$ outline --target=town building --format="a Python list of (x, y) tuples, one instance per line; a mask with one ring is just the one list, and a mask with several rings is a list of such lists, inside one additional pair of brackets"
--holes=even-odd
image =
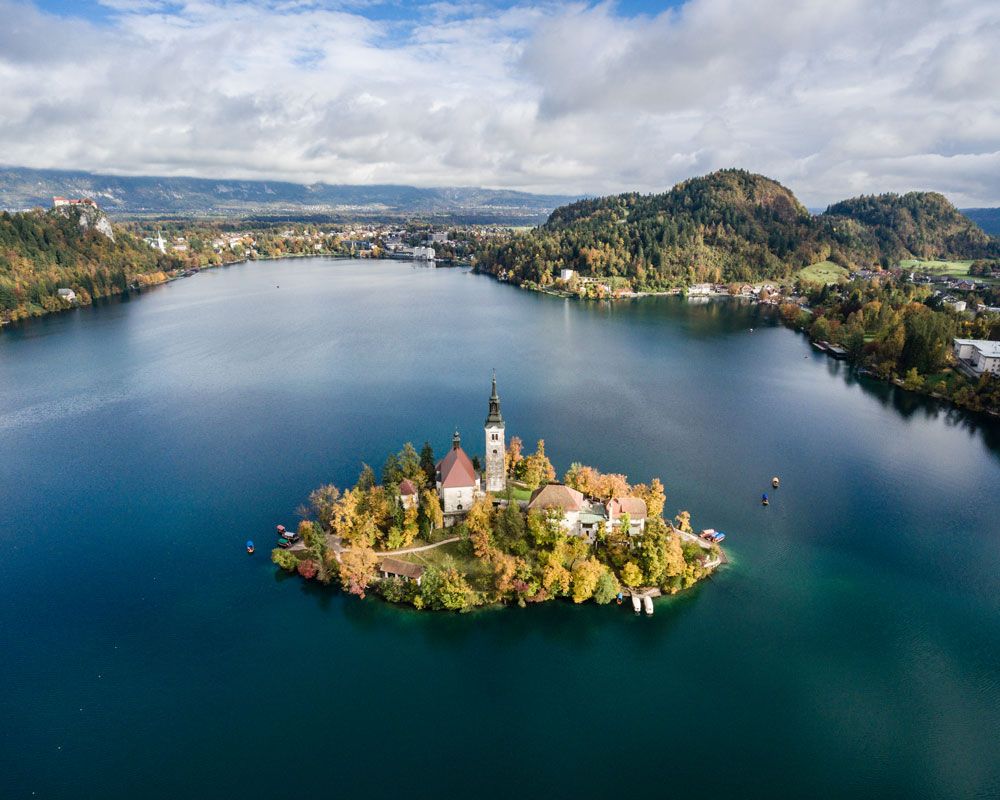
[(58, 196), (53, 196), (53, 208), (58, 208), (68, 206), (86, 205), (93, 208), (97, 208), (97, 204), (92, 198), (69, 198)]
[(978, 377), (985, 373), (1000, 375), (1000, 341), (961, 339), (955, 338), (953, 342), (953, 351), (961, 370), (974, 377)]
[(434, 248), (430, 246), (417, 246), (413, 248), (413, 255), (414, 259), (418, 260), (435, 261), (436, 255)]
[(572, 280), (576, 275), (576, 271), (572, 269), (562, 269), (560, 272), (560, 279), (563, 281), (568, 282)]

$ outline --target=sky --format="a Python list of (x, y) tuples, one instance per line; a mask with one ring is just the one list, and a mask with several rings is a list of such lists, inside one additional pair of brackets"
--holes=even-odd
[(959, 206), (1000, 206), (1000, 4), (997, 0), (700, 0), (555, 3), (503, 1), (419, 3), (387, 0), (0, 0), (0, 162), (10, 166), (76, 169), (115, 174), (285, 180), (300, 182), (482, 186), (564, 194), (664, 191), (680, 180), (724, 167), (741, 167), (779, 179), (811, 208), (866, 192), (940, 190)]

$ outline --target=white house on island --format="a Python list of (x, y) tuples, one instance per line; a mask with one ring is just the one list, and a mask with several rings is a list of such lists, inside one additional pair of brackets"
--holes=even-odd
[(568, 535), (583, 537), (592, 543), (596, 538), (599, 527), (603, 524), (606, 530), (622, 524), (622, 515), (627, 513), (629, 520), (629, 535), (640, 535), (645, 529), (647, 510), (645, 501), (636, 497), (614, 497), (606, 505), (587, 497), (578, 490), (560, 483), (549, 483), (536, 490), (527, 505), (527, 511), (560, 512), (560, 523)]

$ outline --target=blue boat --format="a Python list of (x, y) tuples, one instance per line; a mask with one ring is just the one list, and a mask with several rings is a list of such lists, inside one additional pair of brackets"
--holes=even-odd
[(254, 544), (252, 540), (248, 540), (246, 543), (246, 547), (248, 554), (253, 554), (255, 549)]
[(726, 533), (719, 531), (714, 535), (713, 540), (716, 543), (722, 542), (726, 537)]
[(765, 492), (762, 496), (761, 502), (763, 506), (767, 506), (769, 503), (768, 497), (766, 493)]

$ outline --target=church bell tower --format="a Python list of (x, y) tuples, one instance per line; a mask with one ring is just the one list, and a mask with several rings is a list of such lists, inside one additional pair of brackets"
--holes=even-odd
[(500, 408), (500, 404), (496, 384), (496, 375), (494, 369), (492, 381), (492, 391), (489, 401), (489, 413), (485, 422), (485, 438), (486, 442), (485, 459), (485, 488), (487, 492), (496, 493), (505, 491), (506, 485), (505, 452), (505, 427)]

